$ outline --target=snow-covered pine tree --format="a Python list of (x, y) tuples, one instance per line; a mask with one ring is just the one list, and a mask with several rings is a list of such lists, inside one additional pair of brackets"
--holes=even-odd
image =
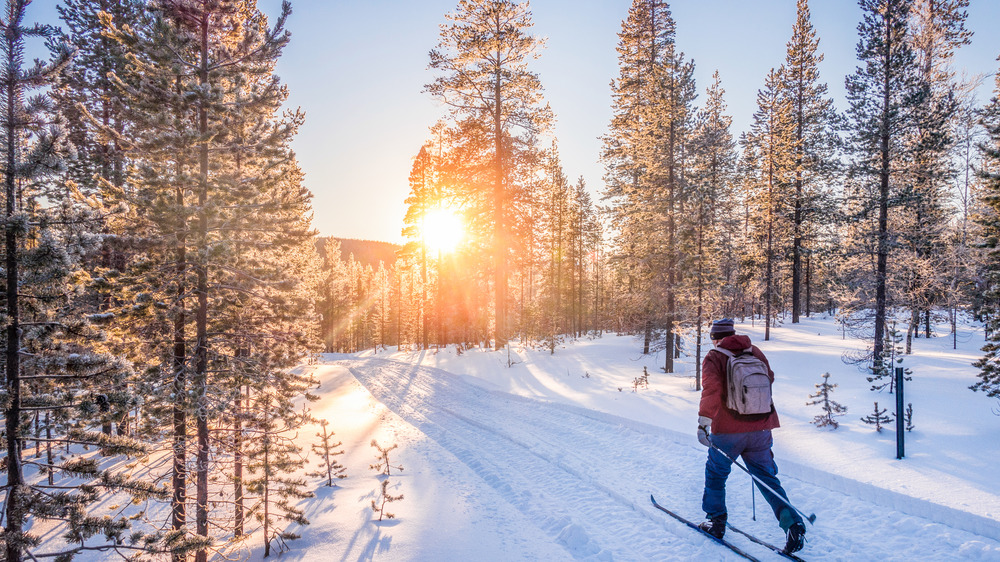
[(577, 337), (581, 337), (589, 328), (593, 328), (595, 323), (593, 319), (597, 312), (596, 307), (591, 306), (593, 299), (588, 298), (588, 293), (596, 294), (596, 288), (589, 280), (594, 277), (588, 273), (588, 267), (595, 270), (595, 258), (601, 242), (601, 224), (584, 179), (581, 175), (573, 187), (571, 206), (572, 213), (569, 228), (570, 246), (569, 257), (575, 276), (570, 295), (575, 313), (575, 319), (573, 323)]
[[(128, 242), (134, 238), (126, 229), (131, 223), (126, 210), (115, 205), (119, 198), (114, 195), (126, 186), (128, 164), (121, 138), (128, 126), (121, 97), (115, 90), (108, 75), (124, 68), (127, 63), (127, 52), (116, 41), (101, 34), (103, 27), (98, 13), (104, 11), (121, 24), (138, 25), (143, 16), (141, 5), (131, 0), (122, 2), (69, 0), (56, 8), (69, 31), (64, 37), (77, 51), (62, 77), (51, 90), (56, 109), (66, 125), (67, 137), (74, 147), (73, 157), (68, 159), (65, 179), (74, 182), (101, 211), (100, 222), (94, 225), (100, 232), (101, 244), (91, 249), (82, 261), (90, 276), (97, 280), (87, 299), (95, 314), (106, 314), (110, 319), (113, 300), (120, 297), (117, 281), (124, 264), (135, 251)], [(134, 433), (131, 421), (141, 410), (132, 380), (123, 382), (119, 391), (107, 393), (106, 418), (101, 431), (110, 436), (115, 424), (120, 435)], [(107, 341), (102, 344), (105, 349), (141, 366), (147, 359), (135, 333), (120, 330), (121, 322), (106, 322)], [(128, 345), (119, 345), (122, 332), (135, 336)]]
[(573, 302), (568, 297), (569, 280), (571, 264), (568, 255), (571, 242), (570, 224), (571, 220), (571, 187), (562, 167), (555, 140), (547, 154), (545, 168), (546, 180), (542, 191), (539, 233), (540, 241), (544, 249), (544, 255), (541, 286), (541, 300), (540, 337), (544, 346), (553, 355), (568, 327), (565, 301)]
[(819, 53), (819, 39), (812, 24), (807, 0), (798, 0), (796, 21), (787, 48), (782, 77), (784, 81), (783, 95), (789, 100), (794, 140), (791, 200), (791, 305), (792, 323), (798, 323), (802, 313), (809, 315), (809, 293), (804, 261), (806, 254), (815, 244), (819, 223), (830, 220), (830, 212), (824, 209), (832, 209), (829, 184), (837, 170), (838, 164), (836, 127), (837, 116), (826, 84), (820, 81), (819, 65), (823, 60), (823, 54)]
[[(894, 262), (892, 238), (897, 228), (889, 211), (906, 200), (902, 195), (906, 180), (905, 141), (913, 126), (913, 108), (917, 99), (916, 60), (909, 37), (909, 21), (914, 0), (860, 0), (863, 18), (858, 28), (860, 35), (857, 51), (860, 66), (846, 80), (852, 161), (848, 183), (849, 217), (849, 233), (845, 243), (848, 252), (860, 257), (856, 274), (873, 280), (872, 284), (858, 283), (866, 289), (860, 296), (861, 306), (874, 309), (871, 361), (874, 368), (878, 368), (884, 353), (887, 316), (894, 300), (889, 290), (890, 262)], [(875, 264), (873, 269), (864, 264)]]
[(280, 553), (287, 550), (287, 541), (301, 537), (278, 522), (308, 525), (303, 510), (295, 505), (300, 500), (314, 496), (303, 477), (291, 476), (305, 465), (302, 447), (294, 440), (299, 431), (309, 420), (307, 414), (296, 411), (281, 386), (288, 376), (275, 366), (262, 364), (256, 368), (257, 382), (252, 385), (248, 395), (252, 410), (248, 416), (251, 421), (244, 430), (249, 438), (246, 442), (247, 467), (249, 474), (244, 481), (247, 491), (257, 499), (248, 511), (248, 516), (253, 516), (261, 524), (264, 543), (264, 557), (271, 555), (272, 543), (276, 543)]
[(975, 219), (981, 230), (985, 256), (984, 265), (984, 295), (979, 313), (987, 317), (988, 342), (981, 348), (985, 355), (973, 364), (979, 369), (977, 382), (969, 387), (972, 391), (983, 392), (990, 397), (1000, 397), (1000, 72), (995, 77), (993, 96), (982, 112), (982, 122), (987, 132), (987, 138), (980, 146), (983, 162), (979, 175), (983, 181), (981, 198), (982, 210)]
[[(120, 545), (121, 550), (157, 551), (159, 536), (129, 531), (131, 514), (97, 510), (94, 503), (116, 493), (127, 494), (140, 501), (165, 494), (164, 490), (100, 466), (100, 456), (139, 455), (147, 451), (141, 443), (120, 436), (114, 437), (95, 431), (109, 425), (112, 401), (120, 398), (103, 389), (119, 389), (132, 374), (129, 362), (99, 350), (102, 335), (94, 323), (111, 320), (111, 314), (93, 314), (85, 298), (95, 282), (81, 266), (84, 257), (101, 243), (94, 229), (101, 219), (74, 182), (65, 181), (67, 146), (66, 131), (55, 110), (50, 90), (74, 55), (53, 27), (25, 23), (26, 0), (9, 0), (0, 13), (0, 84), (0, 106), (0, 169), (3, 179), (3, 306), (0, 310), (5, 326), (2, 349), (4, 381), (3, 396), (5, 497), (0, 546), (6, 561), (50, 557), (67, 558), (84, 551), (100, 551)], [(54, 524), (68, 543), (61, 551), (39, 552), (38, 528)], [(28, 66), (24, 64), (25, 42), (31, 39), (47, 39), (54, 58)], [(44, 457), (25, 458), (28, 439), (47, 445)], [(51, 452), (56, 445), (68, 445), (68, 458), (62, 463)], [(31, 434), (31, 419), (44, 419), (44, 436)], [(89, 540), (96, 536), (103, 538), (98, 545)]]
[(448, 106), (462, 136), (478, 147), (484, 159), (471, 161), (487, 164), (475, 174), (490, 179), (472, 184), (482, 191), (477, 197), (484, 206), (486, 230), (493, 259), (493, 284), (494, 348), (499, 349), (506, 345), (510, 330), (508, 285), (511, 241), (516, 239), (517, 201), (527, 196), (525, 183), (531, 175), (530, 165), (537, 160), (537, 135), (547, 129), (552, 120), (552, 111), (543, 101), (541, 84), (537, 75), (528, 68), (529, 61), (537, 56), (543, 40), (529, 33), (532, 23), (528, 4), (507, 0), (479, 0), (472, 2), (461, 1), (454, 12), (447, 15), (449, 23), (441, 26), (439, 43), (430, 53), (430, 69), (440, 74), (424, 89)]
[(838, 385), (829, 383), (830, 373), (827, 372), (822, 375), (823, 382), (815, 385), (817, 392), (808, 396), (813, 400), (806, 403), (806, 405), (820, 405), (824, 413), (820, 415), (815, 416), (812, 423), (819, 427), (831, 426), (834, 429), (838, 428), (839, 424), (834, 417), (843, 415), (847, 412), (847, 408), (830, 398), (830, 395)]
[[(308, 219), (310, 194), (301, 185), (302, 176), (288, 145), (302, 119), (300, 112), (278, 113), (287, 93), (274, 74), (274, 65), (289, 37), (283, 26), (291, 7), (286, 3), (273, 27), (251, 0), (162, 0), (154, 3), (152, 24), (142, 28), (120, 28), (105, 17), (106, 32), (133, 51), (127, 71), (115, 76), (115, 85), (126, 97), (137, 132), (131, 142), (139, 173), (134, 194), (127, 194), (126, 202), (141, 210), (148, 223), (147, 258), (131, 269), (135, 285), (145, 292), (134, 300), (155, 312), (162, 301), (170, 316), (151, 317), (151, 322), (171, 325), (172, 341), (159, 340), (160, 349), (168, 349), (173, 390), (168, 398), (174, 428), (173, 529), (186, 533), (188, 421), (193, 416), (197, 433), (195, 535), (208, 538), (212, 457), (224, 467), (255, 460), (236, 451), (246, 440), (211, 439), (212, 428), (239, 427), (238, 433), (253, 431), (260, 398), (276, 411), (310, 385), (307, 375), (290, 371), (313, 347), (316, 335), (311, 328), (318, 265)], [(292, 417), (277, 426), (288, 428), (298, 423)], [(234, 405), (243, 403), (236, 416), (227, 418)], [(232, 475), (237, 496), (242, 476)], [(229, 445), (211, 455), (213, 443)], [(205, 559), (208, 551), (201, 549), (196, 559)]]

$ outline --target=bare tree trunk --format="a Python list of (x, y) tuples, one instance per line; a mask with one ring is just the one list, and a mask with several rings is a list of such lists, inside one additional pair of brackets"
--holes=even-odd
[[(172, 511), (171, 528), (175, 531), (183, 530), (186, 523), (186, 495), (187, 473), (186, 461), (187, 439), (186, 338), (186, 308), (185, 301), (187, 288), (185, 278), (187, 269), (186, 254), (186, 228), (181, 227), (177, 229), (176, 266), (177, 281), (176, 292), (176, 301), (173, 312), (172, 389), (174, 398), (172, 406), (173, 422), (172, 496), (171, 507)], [(175, 202), (181, 209), (184, 205), (184, 186), (178, 186), (175, 190)], [(184, 165), (180, 158), (177, 163), (177, 178), (182, 178)], [(179, 76), (176, 80), (176, 88), (179, 93), (181, 84)], [(174, 554), (173, 559), (177, 562), (185, 557)]]
[[(205, 537), (209, 536), (208, 523), (209, 430), (208, 425), (208, 398), (207, 394), (208, 356), (207, 320), (208, 316), (208, 265), (205, 257), (200, 257), (196, 268), (197, 280), (196, 293), (198, 305), (196, 315), (195, 380), (197, 448), (196, 481), (196, 534)], [(199, 172), (197, 242), (201, 250), (207, 246), (208, 219), (205, 207), (208, 197), (208, 186), (209, 158), (207, 141), (199, 144)], [(206, 10), (201, 13), (201, 42), (199, 84), (204, 87), (208, 82), (208, 50), (210, 13)], [(208, 132), (208, 111), (203, 102), (198, 108), (199, 130), (204, 139)], [(203, 548), (196, 552), (195, 562), (207, 562), (207, 550)]]
[[(886, 325), (887, 293), (887, 271), (889, 244), (888, 233), (888, 210), (890, 167), (890, 151), (889, 147), (891, 123), (890, 107), (891, 97), (890, 78), (891, 74), (892, 26), (887, 22), (885, 26), (885, 40), (883, 64), (883, 80), (881, 124), (879, 136), (881, 165), (880, 170), (878, 232), (877, 245), (875, 322), (874, 331), (873, 360), (875, 368), (882, 367), (882, 355), (884, 348), (884, 336)], [(891, 17), (886, 13), (885, 18)]]
[[(244, 533), (244, 500), (243, 477), (243, 454), (242, 449), (243, 443), (242, 426), (243, 404), (242, 388), (238, 386), (234, 422), (234, 537), (240, 538)], [(242, 356), (244, 350), (240, 349), (237, 356)]]

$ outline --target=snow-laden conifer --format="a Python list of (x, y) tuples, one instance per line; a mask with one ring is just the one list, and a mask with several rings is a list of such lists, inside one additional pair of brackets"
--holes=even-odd
[[(86, 297), (100, 281), (82, 268), (83, 259), (101, 243), (96, 229), (101, 217), (75, 182), (65, 180), (68, 146), (65, 126), (55, 111), (50, 89), (71, 61), (73, 51), (50, 26), (28, 24), (24, 19), (27, 1), (10, 0), (0, 14), (0, 106), (0, 164), (4, 184), (3, 307), (0, 313), (6, 327), (2, 348), (5, 385), (1, 396), (5, 422), (3, 466), (6, 476), (3, 529), (0, 542), (6, 561), (52, 557), (68, 558), (81, 551), (119, 548), (123, 551), (156, 550), (157, 535), (128, 532), (133, 513), (105, 512), (94, 507), (96, 501), (121, 493), (142, 500), (163, 495), (164, 491), (152, 483), (133, 481), (100, 461), (102, 456), (143, 455), (148, 448), (133, 440), (104, 432), (132, 399), (123, 383), (132, 376), (131, 363), (101, 350), (103, 334), (95, 324), (108, 318), (93, 314)], [(24, 63), (25, 42), (47, 38), (54, 57), (49, 62)], [(45, 524), (55, 524), (69, 543), (52, 542), (40, 548), (36, 530)], [(35, 456), (26, 448), (31, 439), (35, 441)]]

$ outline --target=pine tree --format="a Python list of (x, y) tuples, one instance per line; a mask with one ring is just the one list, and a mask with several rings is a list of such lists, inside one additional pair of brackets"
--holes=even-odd
[[(283, 396), (276, 380), (259, 382), (249, 395), (254, 405), (252, 427), (248, 432), (254, 437), (248, 441), (247, 466), (251, 475), (246, 481), (247, 490), (258, 498), (250, 512), (262, 526), (264, 545), (264, 558), (270, 556), (273, 542), (278, 544), (279, 553), (287, 550), (287, 541), (300, 538), (299, 534), (286, 530), (279, 530), (279, 521), (305, 526), (309, 523), (302, 509), (292, 504), (298, 500), (313, 497), (313, 493), (307, 490), (307, 483), (303, 478), (289, 475), (296, 473), (305, 465), (305, 459), (301, 453), (301, 447), (295, 441), (295, 436), (309, 419), (306, 414), (296, 413), (290, 400)], [(276, 369), (268, 373), (279, 380), (287, 378), (285, 374)], [(308, 382), (300, 379), (299, 384)]]
[[(803, 258), (815, 233), (814, 221), (822, 217), (827, 182), (836, 170), (838, 140), (834, 131), (837, 121), (832, 99), (828, 95), (827, 85), (820, 82), (818, 67), (824, 57), (818, 52), (819, 41), (812, 24), (807, 0), (798, 0), (796, 22), (789, 42), (782, 77), (785, 83), (783, 93), (789, 100), (794, 139), (793, 150), (793, 185), (791, 207), (791, 309), (793, 323), (799, 322), (803, 301), (802, 288), (805, 283), (803, 268)], [(809, 315), (809, 302), (806, 298), (805, 315)]]
[(829, 383), (830, 373), (823, 373), (823, 382), (815, 385), (817, 392), (808, 396), (815, 399), (806, 403), (806, 405), (820, 405), (824, 413), (814, 417), (812, 423), (819, 427), (832, 426), (833, 430), (839, 427), (839, 423), (833, 418), (843, 415), (847, 412), (847, 408), (830, 398), (830, 395), (838, 385)]
[(852, 217), (855, 233), (849, 243), (855, 245), (855, 252), (867, 254), (875, 265), (874, 269), (862, 274), (874, 278), (873, 294), (862, 295), (867, 304), (874, 307), (874, 330), (871, 360), (874, 368), (878, 368), (884, 351), (887, 313), (893, 302), (889, 291), (890, 256), (895, 225), (890, 223), (890, 208), (900, 205), (906, 164), (904, 142), (913, 125), (913, 106), (916, 101), (915, 56), (910, 44), (908, 23), (914, 0), (860, 0), (864, 20), (859, 25), (860, 37), (857, 52), (861, 66), (846, 80), (847, 94), (850, 107), (852, 163), (848, 197), (853, 199)]
[[(72, 450), (67, 461), (57, 463), (50, 451), (53, 445), (97, 446), (103, 456), (140, 455), (148, 448), (122, 436), (112, 437), (93, 430), (110, 424), (111, 405), (129, 396), (104, 390), (119, 388), (132, 374), (130, 363), (101, 351), (102, 334), (95, 324), (113, 319), (111, 314), (95, 314), (82, 297), (99, 283), (82, 268), (82, 262), (100, 241), (91, 229), (101, 219), (74, 182), (66, 181), (67, 132), (55, 111), (50, 89), (70, 63), (73, 53), (54, 27), (24, 23), (26, 1), (10, 0), (0, 15), (0, 84), (0, 106), (0, 170), (4, 181), (3, 316), (6, 327), (2, 348), (5, 385), (3, 389), (5, 499), (0, 546), (7, 561), (44, 557), (68, 558), (80, 552), (121, 544), (123, 549), (157, 551), (160, 537), (139, 532), (126, 536), (131, 520), (118, 514), (93, 512), (92, 505), (106, 494), (124, 492), (139, 501), (163, 496), (163, 490), (151, 484), (135, 481), (111, 469), (101, 468), (98, 457)], [(45, 519), (58, 525), (69, 545), (62, 552), (38, 552), (39, 538), (27, 527), (37, 528)], [(50, 62), (24, 66), (25, 41), (29, 38), (47, 38), (54, 57)], [(35, 443), (46, 442), (45, 459), (24, 459), (32, 417), (45, 416), (45, 438), (35, 434)], [(107, 545), (86, 544), (95, 534), (103, 537)], [(84, 483), (68, 488), (61, 479), (81, 479)], [(25, 470), (26, 465), (38, 467), (37, 477)]]
[[(156, 2), (153, 21), (146, 28), (120, 28), (105, 17), (106, 33), (135, 51), (127, 71), (115, 76), (115, 86), (125, 95), (137, 133), (131, 140), (138, 171), (136, 192), (123, 194), (128, 203), (141, 210), (147, 229), (148, 257), (134, 264), (129, 273), (140, 293), (135, 300), (153, 325), (170, 324), (174, 341), (154, 343), (154, 347), (168, 352), (173, 377), (168, 407), (172, 410), (174, 457), (172, 527), (178, 533), (186, 532), (188, 421), (193, 416), (196, 432), (195, 497), (195, 535), (209, 538), (209, 495), (213, 443), (225, 444), (215, 459), (233, 468), (234, 496), (242, 498), (242, 462), (256, 462), (254, 450), (240, 435), (273, 426), (293, 432), (295, 417), (276, 421), (251, 414), (265, 407), (287, 414), (286, 404), (310, 385), (308, 377), (288, 370), (312, 350), (316, 335), (309, 323), (319, 280), (313, 235), (309, 225), (309, 192), (302, 187), (302, 175), (288, 146), (303, 117), (299, 112), (278, 113), (288, 93), (274, 74), (274, 65), (289, 37), (283, 25), (291, 9), (286, 2), (273, 27), (251, 1)], [(213, 440), (210, 432), (225, 425), (234, 427), (237, 438)], [(157, 302), (167, 303), (169, 318), (158, 312)], [(278, 478), (265, 480), (265, 485), (286, 486)], [(196, 558), (205, 560), (208, 551), (201, 549)], [(228, 417), (232, 405), (238, 405), (236, 416)], [(237, 501), (237, 513), (245, 508)]]
[(887, 411), (885, 408), (879, 410), (878, 403), (874, 402), (874, 409), (873, 413), (861, 418), (864, 423), (875, 426), (877, 432), (881, 433), (883, 425), (893, 421), (893, 417), (890, 415), (886, 415)]
[(979, 173), (983, 181), (981, 201), (983, 208), (976, 220), (980, 227), (986, 256), (984, 277), (985, 293), (979, 313), (987, 317), (988, 342), (981, 348), (985, 355), (973, 364), (979, 369), (977, 382), (969, 387), (974, 391), (983, 391), (988, 397), (1000, 397), (1000, 72), (995, 80), (994, 94), (982, 115), (982, 122), (989, 136), (980, 146), (984, 165)]
[(725, 112), (724, 92), (718, 72), (714, 72), (713, 83), (707, 90), (705, 107), (699, 111), (691, 142), (690, 203), (694, 214), (692, 228), (687, 232), (695, 239), (688, 244), (692, 247), (690, 258), (693, 274), (688, 278), (691, 285), (686, 300), (694, 310), (695, 354), (695, 390), (701, 390), (702, 335), (705, 323), (718, 308), (721, 299), (717, 289), (725, 284), (720, 268), (720, 256), (732, 254), (732, 248), (726, 245), (730, 238), (720, 233), (729, 232), (733, 226), (729, 217), (736, 204), (733, 189), (736, 160), (735, 145), (730, 130), (732, 120)]
[(403, 470), (403, 466), (392, 465), (389, 457), (389, 453), (399, 447), (398, 444), (394, 444), (388, 447), (383, 447), (378, 444), (377, 440), (373, 439), (370, 445), (378, 450), (377, 460), (374, 464), (370, 465), (370, 468), (379, 472), (383, 475), (387, 476), (391, 476), (391, 469)]
[(685, 154), (694, 115), (693, 104), (697, 92), (693, 76), (694, 64), (675, 49), (675, 25), (666, 2), (659, 0), (634, 0), (619, 35), (619, 76), (612, 84), (614, 114), (604, 144), (602, 156), (607, 173), (610, 220), (617, 233), (616, 258), (628, 280), (629, 292), (625, 297), (634, 304), (631, 313), (639, 321), (635, 329), (643, 333), (643, 353), (649, 353), (657, 328), (662, 327), (666, 372), (672, 372), (681, 322), (676, 291), (682, 278), (681, 268), (684, 255), (680, 233), (687, 228), (685, 209), (686, 201)]
[(371, 507), (373, 511), (379, 514), (379, 522), (384, 518), (393, 519), (395, 515), (385, 510), (386, 504), (404, 499), (404, 494), (393, 496), (388, 493), (388, 489), (390, 481), (387, 478), (381, 482), (381, 488), (377, 498), (373, 499), (371, 503)]
[(788, 235), (789, 227), (784, 205), (795, 196), (788, 196), (794, 170), (795, 132), (791, 101), (785, 92), (784, 68), (770, 71), (763, 89), (758, 92), (757, 100), (758, 106), (750, 133), (744, 137), (745, 145), (756, 158), (753, 162), (755, 169), (749, 187), (751, 191), (747, 195), (750, 222), (753, 226), (754, 236), (758, 241), (764, 265), (764, 285), (765, 341), (770, 339), (770, 330), (779, 305), (776, 286), (779, 276), (778, 269)]
[(411, 240), (404, 248), (404, 255), (414, 256), (419, 262), (421, 277), (420, 289), (421, 293), (418, 311), (421, 330), (420, 345), (422, 349), (428, 349), (428, 339), (429, 323), (427, 315), (428, 301), (427, 288), (429, 284), (427, 245), (425, 237), (425, 225), (428, 214), (439, 198), (435, 184), (435, 173), (433, 159), (427, 144), (420, 148), (414, 162), (409, 178), (410, 194), (404, 202), (407, 206), (402, 235)]
[(336, 460), (336, 456), (344, 454), (344, 450), (338, 451), (334, 450), (343, 445), (340, 441), (333, 443), (334, 432), (327, 429), (328, 421), (324, 419), (319, 421), (321, 428), (321, 432), (315, 435), (320, 438), (320, 442), (311, 445), (312, 451), (320, 457), (320, 461), (318, 470), (307, 475), (326, 479), (326, 486), (333, 487), (333, 478), (342, 479), (347, 477), (345, 473), (346, 468)]
[(953, 176), (952, 164), (955, 139), (952, 132), (958, 109), (956, 73), (951, 64), (955, 51), (961, 46), (969, 43), (971, 35), (964, 25), (969, 0), (916, 0), (913, 7), (910, 39), (916, 59), (917, 91), (913, 126), (908, 144), (911, 160), (907, 211), (900, 219), (906, 226), (901, 229), (902, 245), (908, 255), (900, 262), (905, 265), (907, 273), (903, 290), (911, 310), (911, 321), (907, 333), (907, 350), (913, 336), (919, 334), (919, 326), (923, 312), (925, 336), (930, 337), (930, 312), (942, 299), (947, 282), (939, 272), (945, 270), (945, 233), (950, 218), (947, 209), (947, 191)]
[[(516, 203), (526, 173), (520, 167), (534, 159), (536, 136), (549, 126), (553, 116), (547, 105), (542, 105), (542, 89), (538, 76), (528, 69), (528, 64), (542, 45), (541, 39), (530, 34), (531, 16), (527, 3), (517, 3), (510, 0), (471, 0), (460, 2), (455, 12), (448, 14), (449, 24), (442, 25), (439, 44), (430, 53), (430, 68), (440, 74), (425, 90), (450, 107), (454, 121), (462, 123), (463, 134), (474, 134), (487, 164), (489, 180), (480, 185), (487, 192), (481, 193), (490, 217), (488, 234), (494, 260), (493, 274), (494, 296), (494, 345), (497, 350), (506, 345), (508, 336), (508, 266), (511, 240), (515, 239)], [(487, 174), (487, 169), (479, 169), (480, 173)]]
[(561, 165), (556, 144), (554, 141), (549, 152), (546, 167), (546, 184), (544, 188), (539, 232), (545, 255), (542, 286), (542, 293), (544, 301), (542, 305), (541, 332), (542, 342), (552, 355), (561, 341), (561, 335), (566, 333), (568, 325), (567, 320), (566, 301), (573, 302), (567, 293), (570, 286), (568, 279), (572, 265), (570, 257), (571, 235), (570, 228), (572, 210), (571, 187)]

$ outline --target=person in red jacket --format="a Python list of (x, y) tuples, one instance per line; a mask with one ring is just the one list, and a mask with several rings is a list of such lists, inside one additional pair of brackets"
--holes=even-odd
[[(805, 528), (802, 518), (782, 500), (776, 497), (772, 490), (787, 500), (787, 496), (777, 476), (777, 468), (773, 459), (771, 430), (780, 426), (778, 416), (772, 401), (770, 413), (743, 415), (726, 407), (728, 356), (714, 348), (706, 354), (702, 367), (703, 387), (699, 409), (697, 440), (710, 449), (705, 471), (705, 486), (702, 505), (708, 520), (698, 526), (721, 540), (725, 532), (727, 517), (725, 498), (725, 484), (732, 467), (732, 459), (742, 456), (748, 470), (771, 490), (757, 483), (758, 488), (772, 509), (786, 535), (786, 552), (794, 552), (803, 548)], [(767, 366), (769, 378), (773, 384), (774, 375), (765, 356), (746, 335), (736, 335), (733, 319), (723, 319), (713, 322), (709, 333), (714, 346), (738, 354), (748, 349)]]

